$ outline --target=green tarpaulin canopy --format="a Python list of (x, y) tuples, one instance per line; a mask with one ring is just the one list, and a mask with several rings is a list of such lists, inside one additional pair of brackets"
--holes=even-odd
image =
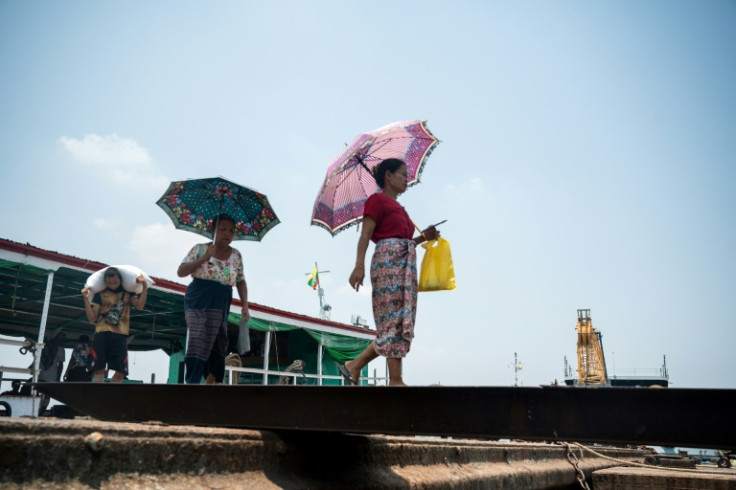
[[(302, 329), (311, 336), (314, 340), (323, 344), (327, 353), (334, 359), (341, 364), (349, 360), (355, 359), (369, 344), (371, 340), (352, 337), (344, 335), (329, 333), (292, 325), (259, 319), (251, 317), (248, 323), (249, 328), (260, 331), (289, 331), (298, 329)], [(239, 325), (242, 315), (231, 312), (227, 321), (232, 325)]]

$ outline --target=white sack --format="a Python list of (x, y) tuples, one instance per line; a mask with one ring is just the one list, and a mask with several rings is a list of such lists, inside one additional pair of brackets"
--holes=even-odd
[(89, 289), (88, 295), (91, 298), (96, 294), (106, 289), (104, 273), (109, 267), (113, 267), (119, 270), (122, 277), (122, 285), (125, 290), (132, 293), (138, 294), (142, 292), (143, 288), (142, 284), (136, 282), (136, 278), (142, 274), (150, 287), (155, 282), (144, 272), (140, 268), (129, 265), (114, 265), (102, 269), (90, 275), (85, 284)]

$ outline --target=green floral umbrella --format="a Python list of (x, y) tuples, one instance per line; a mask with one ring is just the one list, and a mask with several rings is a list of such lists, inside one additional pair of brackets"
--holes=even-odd
[(219, 177), (196, 179), (172, 182), (157, 204), (167, 213), (174, 223), (176, 228), (193, 232), (213, 239), (211, 231), (213, 222), (220, 214), (226, 214), (234, 219), (236, 226), (235, 240), (247, 240), (260, 241), (266, 233), (280, 222), (265, 195), (254, 190)]

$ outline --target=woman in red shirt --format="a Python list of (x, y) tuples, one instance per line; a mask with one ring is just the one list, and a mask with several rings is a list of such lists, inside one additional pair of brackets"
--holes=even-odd
[(351, 286), (357, 291), (363, 284), (365, 272), (364, 263), (369, 240), (376, 244), (370, 268), (373, 310), (377, 333), (376, 339), (354, 360), (338, 366), (341, 372), (351, 384), (357, 384), (362, 368), (380, 355), (387, 358), (390, 386), (404, 386), (402, 375), (402, 360), (408, 352), (414, 335), (414, 324), (416, 315), (417, 293), (416, 244), (439, 238), (439, 233), (433, 226), (413, 239), (414, 225), (403, 207), (395, 199), (407, 189), (407, 168), (404, 162), (398, 159), (385, 159), (374, 170), (374, 177), (381, 191), (369, 197), (365, 204), (362, 232), (358, 243), (356, 264), (349, 280)]

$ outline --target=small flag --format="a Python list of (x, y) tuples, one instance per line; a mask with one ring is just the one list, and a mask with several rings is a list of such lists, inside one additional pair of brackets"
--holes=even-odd
[(317, 267), (316, 264), (310, 276), (308, 281), (308, 285), (312, 287), (315, 291), (316, 290), (319, 284), (319, 280)]

